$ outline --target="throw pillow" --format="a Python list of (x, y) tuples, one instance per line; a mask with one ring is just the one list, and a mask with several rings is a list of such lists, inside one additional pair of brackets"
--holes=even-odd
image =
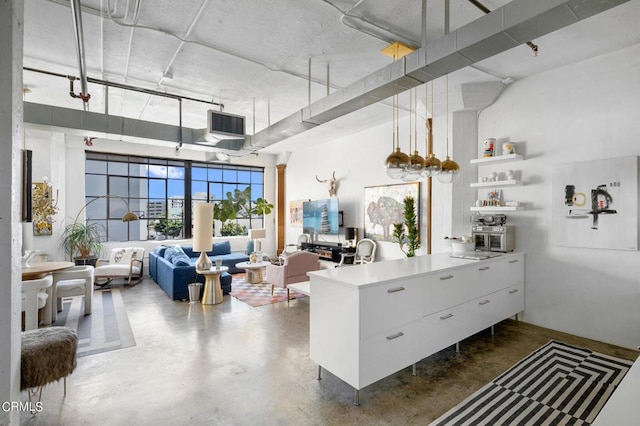
[(176, 266), (191, 266), (190, 259), (187, 255), (183, 253), (181, 254), (179, 253), (172, 258), (172, 263)]
[(169, 247), (165, 250), (164, 254), (164, 258), (170, 262), (173, 263), (173, 258), (179, 255), (182, 255), (187, 256), (179, 245), (175, 246)]
[(230, 242), (229, 240), (218, 243), (214, 243), (213, 251), (213, 255), (219, 255), (230, 254), (231, 252)]

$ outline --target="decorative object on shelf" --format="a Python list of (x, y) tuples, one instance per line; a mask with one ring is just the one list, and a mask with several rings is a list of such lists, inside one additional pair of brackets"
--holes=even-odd
[(194, 225), (193, 229), (194, 233), (193, 242), (193, 251), (199, 251), (200, 255), (195, 264), (197, 270), (207, 270), (211, 268), (212, 264), (207, 254), (212, 248), (213, 238), (212, 234), (213, 230), (213, 204), (204, 202), (196, 202), (194, 205)]
[(368, 187), (364, 187), (364, 238), (368, 238), (379, 241), (393, 241), (393, 224), (403, 220), (403, 201), (407, 196), (411, 196), (416, 202), (419, 209), (420, 203), (420, 183), (416, 182), (414, 183), (408, 183)]
[(495, 155), (495, 147), (496, 139), (494, 138), (489, 138), (484, 140), (483, 145), (483, 158), (492, 157)]
[(332, 177), (327, 179), (323, 179), (323, 180), (319, 179), (317, 175), (316, 176), (316, 180), (321, 183), (326, 183), (330, 198), (336, 195), (337, 191), (337, 181), (335, 175), (335, 171), (333, 171)]
[(22, 268), (30, 268), (29, 262), (31, 261), (34, 256), (38, 253), (37, 250), (25, 250), (25, 254), (22, 256), (21, 260), (21, 264)]
[(57, 203), (58, 191), (56, 191), (56, 200), (53, 199), (52, 192), (52, 187), (48, 180), (47, 176), (43, 176), (43, 182), (35, 182), (32, 186), (32, 209), (33, 231), (33, 236), (45, 236), (52, 235), (52, 225), (54, 221), (53, 217), (58, 211)]
[(487, 197), (484, 201), (483, 206), (493, 206), (493, 207), (502, 205), (501, 204), (501, 199), (502, 191), (499, 189), (495, 189), (487, 193)]
[(483, 201), (479, 199), (477, 200), (476, 201), (476, 207), (482, 207), (483, 205)]
[[(420, 239), (416, 211), (415, 198), (408, 196), (403, 199), (404, 209), (404, 222), (394, 223), (394, 233), (393, 231), (394, 241), (398, 242), (401, 250), (407, 257), (415, 257), (415, 250), (420, 247)], [(405, 245), (407, 246), (405, 251)]]
[(497, 172), (492, 172), (490, 175), (489, 180), (492, 181), (498, 181), (499, 179), (499, 174), (498, 176)]
[(449, 85), (448, 78), (448, 73), (446, 76), (446, 112), (445, 110), (446, 118), (446, 153), (447, 153), (445, 161), (442, 162), (442, 167), (441, 171), (438, 175), (439, 182), (444, 183), (453, 183), (459, 178), (460, 174), (460, 168), (458, 164), (454, 161), (450, 159), (449, 154), (449, 142), (448, 138), (449, 132), (449, 120), (448, 103), (449, 99), (448, 89)]
[(502, 155), (516, 154), (514, 153), (516, 153), (515, 146), (515, 145), (509, 142), (507, 142), (502, 144)]
[(516, 178), (515, 174), (513, 170), (508, 170), (506, 174), (506, 179), (509, 180), (516, 180)]

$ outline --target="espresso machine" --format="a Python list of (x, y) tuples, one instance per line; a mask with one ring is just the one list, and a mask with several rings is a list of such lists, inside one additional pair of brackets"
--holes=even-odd
[(514, 251), (515, 247), (515, 227), (510, 225), (506, 225), (507, 216), (503, 214), (475, 214), (471, 216), (472, 232), (472, 239), (475, 243), (475, 251), (481, 251), (502, 252), (504, 253)]

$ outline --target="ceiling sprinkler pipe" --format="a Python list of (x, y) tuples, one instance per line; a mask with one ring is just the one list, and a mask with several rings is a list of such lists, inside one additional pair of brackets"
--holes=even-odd
[(71, 0), (71, 8), (74, 25), (74, 30), (80, 77), (81, 87), (81, 92), (79, 96), (83, 101), (85, 109), (87, 109), (87, 104), (90, 98), (90, 94), (88, 92), (88, 87), (86, 70), (85, 51), (84, 46), (81, 13), (80, 0)]

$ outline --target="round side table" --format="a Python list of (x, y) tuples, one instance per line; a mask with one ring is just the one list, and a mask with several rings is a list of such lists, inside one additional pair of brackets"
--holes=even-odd
[(239, 269), (244, 269), (246, 272), (246, 282), (253, 284), (258, 284), (263, 282), (263, 277), (262, 272), (270, 262), (263, 261), (254, 263), (248, 262), (241, 262), (236, 264), (235, 267)]
[(196, 270), (197, 273), (205, 277), (205, 282), (202, 300), (201, 303), (204, 305), (223, 303), (223, 295), (220, 282), (220, 276), (223, 272), (227, 272), (229, 268), (224, 266), (218, 267), (214, 266), (208, 270)]

